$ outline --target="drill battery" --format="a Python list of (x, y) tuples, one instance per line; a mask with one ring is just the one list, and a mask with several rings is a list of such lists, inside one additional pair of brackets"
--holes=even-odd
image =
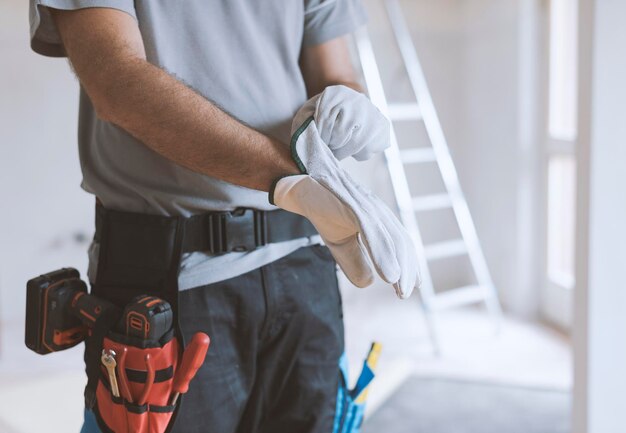
[(88, 329), (79, 318), (66, 312), (67, 306), (71, 304), (73, 298), (80, 293), (87, 294), (87, 288), (76, 269), (70, 268), (63, 268), (30, 280), (27, 284), (25, 342), (27, 347), (37, 353), (42, 354), (64, 350), (81, 343), (87, 335)]
[(169, 303), (155, 296), (141, 295), (132, 300), (125, 308), (118, 326), (118, 330), (123, 332), (126, 336), (136, 337), (143, 340), (158, 341), (164, 334), (170, 330), (173, 320), (173, 313)]

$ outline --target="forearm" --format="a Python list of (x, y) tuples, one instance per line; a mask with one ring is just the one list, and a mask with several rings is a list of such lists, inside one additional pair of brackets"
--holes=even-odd
[(318, 45), (304, 47), (300, 59), (300, 66), (306, 85), (308, 96), (312, 97), (322, 92), (326, 87), (334, 85), (342, 85), (351, 88), (356, 91), (363, 93), (363, 89), (360, 83), (352, 64), (349, 48), (349, 37), (343, 36)]
[[(111, 67), (97, 86), (106, 90), (106, 97), (98, 97), (106, 102), (101, 114), (104, 119), (121, 127), (157, 153), (191, 170), (235, 184), (255, 189), (267, 191), (275, 177), (299, 172), (290, 156), (288, 146), (264, 135), (241, 123), (161, 69), (141, 59), (136, 59), (117, 63), (118, 67)], [(98, 93), (98, 88), (91, 93)]]
[(147, 62), (141, 35), (135, 20), (123, 12), (104, 8), (92, 8), (73, 11), (51, 10), (68, 56), (81, 83), (91, 100), (99, 117), (124, 129), (148, 147), (172, 161), (193, 171), (246, 187), (268, 191), (274, 179), (285, 174), (298, 173), (287, 146), (244, 125), (222, 111), (212, 103), (163, 70)]

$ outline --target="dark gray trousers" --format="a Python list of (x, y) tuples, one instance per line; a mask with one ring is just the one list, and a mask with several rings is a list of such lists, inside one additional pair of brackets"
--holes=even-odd
[(339, 373), (338, 361), (343, 351), (343, 331), (342, 310), (334, 260), (326, 247), (317, 245), (300, 249), (277, 261), (232, 279), (181, 292), (179, 300), (180, 326), (187, 342), (197, 330), (210, 335), (211, 344), (204, 364), (198, 372), (183, 400), (172, 433), (332, 433)]

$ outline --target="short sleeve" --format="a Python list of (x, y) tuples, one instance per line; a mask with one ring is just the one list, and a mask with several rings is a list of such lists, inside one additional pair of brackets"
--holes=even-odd
[(31, 48), (38, 53), (46, 56), (57, 57), (62, 57), (66, 55), (58, 32), (50, 14), (48, 7), (55, 9), (68, 10), (73, 10), (98, 7), (118, 9), (131, 15), (136, 19), (136, 15), (134, 5), (134, 0), (30, 0), (30, 9), (29, 14), (30, 26)]
[(337, 37), (351, 33), (366, 22), (367, 18), (364, 8), (360, 0), (305, 0), (305, 9), (304, 36), (303, 43), (308, 46), (320, 44)]

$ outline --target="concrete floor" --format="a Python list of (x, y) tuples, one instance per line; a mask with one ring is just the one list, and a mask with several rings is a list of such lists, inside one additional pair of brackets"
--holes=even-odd
[(505, 384), (569, 391), (572, 386), (572, 360), (569, 340), (564, 335), (544, 325), (519, 320), (510, 316), (504, 316), (497, 334), (493, 323), (482, 308), (464, 308), (441, 313), (437, 316), (436, 324), (440, 342), (440, 352), (438, 356), (434, 353), (425, 325), (424, 317), (416, 298), (405, 301), (397, 300), (391, 288), (379, 287), (368, 289), (358, 289), (349, 287), (344, 290), (346, 333), (346, 347), (351, 360), (351, 375), (356, 375), (371, 341), (375, 339), (383, 344), (383, 353), (380, 359), (377, 377), (371, 387), (366, 413), (372, 413), (410, 375), (463, 379), (488, 383)]
[[(535, 387), (570, 390), (572, 372), (569, 343), (562, 335), (542, 325), (520, 321), (510, 317), (505, 317), (499, 335), (494, 335), (492, 324), (481, 309), (454, 310), (441, 315), (438, 320), (438, 328), (441, 341), (441, 356), (433, 355), (417, 300), (397, 301), (391, 288), (379, 286), (367, 289), (344, 288), (344, 305), (346, 325), (346, 346), (351, 365), (351, 376), (356, 375), (372, 340), (382, 341), (383, 349), (377, 376), (370, 391), (368, 409), (370, 414), (392, 394), (407, 377), (414, 374), (431, 377), (461, 378), (493, 383), (516, 384)], [(65, 433), (78, 432), (81, 425), (84, 378), (82, 371), (82, 352), (79, 348), (45, 356), (35, 355), (23, 348), (21, 324), (3, 324), (3, 347), (15, 347), (12, 356), (0, 357), (0, 433), (31, 433), (45, 431), (52, 433)]]

